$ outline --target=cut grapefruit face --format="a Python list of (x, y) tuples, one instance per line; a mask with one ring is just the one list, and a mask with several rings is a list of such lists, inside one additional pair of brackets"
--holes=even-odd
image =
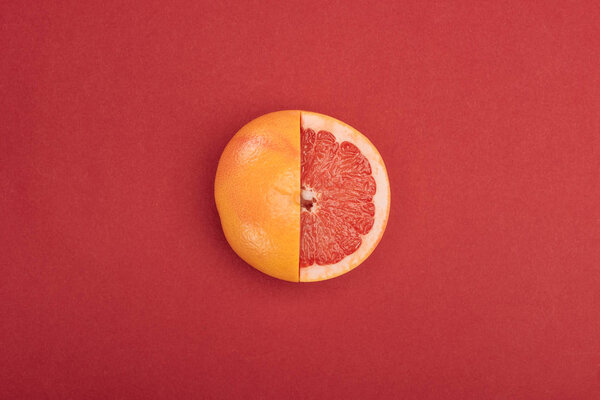
[(386, 170), (382, 158), (371, 142), (362, 134), (348, 125), (331, 117), (315, 113), (301, 112), (301, 181), (300, 268), (300, 281), (318, 281), (338, 276), (356, 267), (370, 255), (382, 237), (388, 220), (390, 201), (390, 189)]
[(329, 116), (305, 111), (281, 111), (264, 115), (248, 123), (233, 137), (221, 156), (215, 181), (215, 198), (225, 236), (231, 246), (242, 259), (263, 272), (280, 279), (298, 282), (320, 281), (344, 274), (361, 264), (374, 250), (384, 233), (390, 209), (390, 187), (384, 163), (377, 150), (366, 137), (350, 126)]

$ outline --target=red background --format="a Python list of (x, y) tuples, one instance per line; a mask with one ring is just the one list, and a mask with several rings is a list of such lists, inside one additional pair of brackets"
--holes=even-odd
[[(24, 3), (14, 1), (0, 5), (2, 57), (0, 63), (0, 399), (73, 398), (372, 399), (599, 399), (600, 393), (600, 9), (597, 2), (344, 2), (96, 2), (69, 1)], [(300, 108), (326, 113), (349, 123), (370, 137), (387, 162), (392, 188), (392, 207), (387, 231), (377, 250), (360, 268), (340, 278), (316, 284), (291, 284), (264, 276), (241, 261), (226, 244), (213, 201), (213, 182), (218, 158), (229, 138), (247, 121), (269, 111)]]

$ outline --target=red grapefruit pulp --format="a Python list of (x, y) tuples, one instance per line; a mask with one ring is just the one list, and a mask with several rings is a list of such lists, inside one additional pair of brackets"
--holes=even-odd
[(361, 134), (351, 127), (333, 118), (315, 113), (301, 112), (301, 208), (300, 245), (300, 281), (315, 281), (335, 277), (356, 267), (372, 252), (382, 236), (388, 218), (390, 198), (389, 193), (389, 184), (383, 161), (374, 146)]

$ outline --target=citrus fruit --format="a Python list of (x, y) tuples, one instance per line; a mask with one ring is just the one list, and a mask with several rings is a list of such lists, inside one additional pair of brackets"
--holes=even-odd
[(350, 126), (329, 116), (305, 111), (280, 111), (261, 116), (242, 127), (225, 148), (218, 165), (215, 183), (215, 199), (226, 239), (237, 254), (252, 266), (271, 276), (290, 281), (318, 281), (338, 276), (358, 266), (372, 253), (383, 235), (389, 214), (390, 200), (390, 187), (384, 163), (378, 151), (366, 137)]

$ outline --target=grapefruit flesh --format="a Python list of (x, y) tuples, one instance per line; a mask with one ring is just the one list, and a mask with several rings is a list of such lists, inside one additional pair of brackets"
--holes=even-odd
[(299, 268), (300, 281), (318, 281), (338, 276), (356, 267), (370, 255), (383, 235), (389, 214), (390, 194), (388, 178), (383, 161), (376, 149), (364, 135), (348, 125), (331, 117), (315, 113), (301, 112), (301, 206)]
[(237, 254), (248, 263), (264, 273), (283, 280), (298, 282), (318, 281), (336, 277), (356, 267), (370, 255), (383, 235), (389, 214), (390, 192), (386, 170), (380, 155), (367, 138), (350, 126), (329, 116), (305, 111), (292, 110), (275, 112), (258, 117), (241, 128), (227, 145), (220, 158), (215, 181), (215, 200), (226, 239)]

